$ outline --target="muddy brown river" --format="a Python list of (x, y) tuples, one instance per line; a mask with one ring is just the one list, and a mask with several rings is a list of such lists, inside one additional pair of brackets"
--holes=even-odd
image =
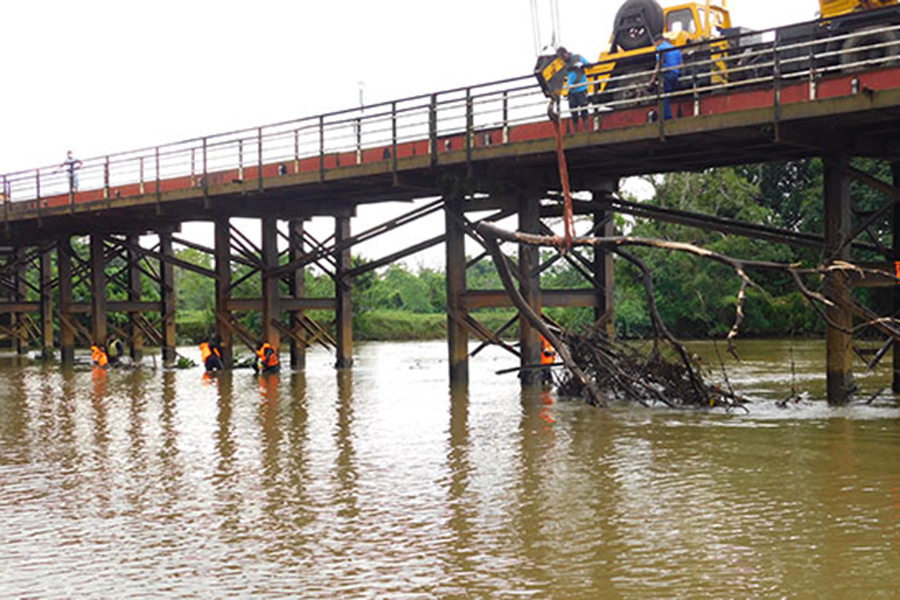
[[(444, 343), (359, 344), (354, 370), (336, 373), (326, 352), (311, 352), (306, 372), (259, 378), (244, 370), (206, 378), (200, 369), (93, 372), (85, 366), (66, 369), (4, 354), (0, 363), (0, 598), (228, 597), (373, 598), (804, 598), (892, 598), (900, 591), (900, 408), (891, 393), (874, 394), (889, 383), (887, 370), (859, 374), (860, 403), (836, 410), (824, 404), (823, 342), (752, 341), (741, 344), (742, 363), (728, 366), (731, 383), (753, 401), (749, 414), (618, 407), (602, 411), (540, 391), (522, 392), (514, 376), (494, 376), (516, 360), (498, 352), (482, 354), (472, 361), (469, 392), (448, 390)], [(792, 383), (808, 397), (781, 410)], [(714, 348), (704, 343), (697, 349), (714, 358)]]

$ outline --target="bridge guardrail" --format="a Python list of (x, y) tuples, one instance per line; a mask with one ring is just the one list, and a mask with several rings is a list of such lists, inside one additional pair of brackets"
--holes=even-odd
[[(233, 179), (242, 181), (252, 175), (263, 187), (263, 167), (278, 164), (286, 173), (299, 172), (301, 161), (316, 160), (322, 179), (333, 161), (345, 166), (378, 160), (388, 160), (397, 168), (398, 150), (411, 142), (421, 142), (434, 163), (441, 152), (464, 149), (469, 155), (477, 145), (508, 143), (511, 128), (545, 120), (547, 100), (531, 75), (408, 98), (87, 159), (75, 170), (59, 164), (0, 175), (0, 200), (6, 205), (5, 214), (22, 202), (42, 200), (67, 196), (70, 203), (93, 192), (85, 201), (104, 201), (128, 188), (126, 195), (158, 193), (165, 181), (186, 179), (191, 187), (207, 187), (213, 174), (234, 173)], [(697, 99), (705, 94), (757, 86), (774, 86), (776, 104), (780, 102), (779, 89), (784, 83), (806, 79), (810, 84), (810, 101), (815, 99), (815, 84), (828, 75), (883, 67), (900, 63), (900, 24), (866, 28), (865, 35), (886, 40), (859, 47), (848, 43), (861, 35), (856, 31), (785, 44), (779, 42), (778, 28), (727, 37), (732, 45), (736, 41), (756, 41), (723, 54), (708, 42), (678, 49), (686, 56), (678, 90), (665, 94), (659, 85), (653, 93), (646, 88), (654, 69), (612, 75), (607, 84), (608, 93), (594, 94), (588, 108), (594, 116), (622, 108), (646, 105), (661, 107), (664, 100)], [(461, 137), (462, 147), (452, 146)]]

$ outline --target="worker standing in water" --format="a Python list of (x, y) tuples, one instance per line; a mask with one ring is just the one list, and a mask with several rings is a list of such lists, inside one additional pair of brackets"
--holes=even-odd
[(541, 379), (543, 384), (547, 385), (551, 385), (553, 381), (551, 367), (555, 363), (556, 357), (556, 352), (554, 348), (545, 337), (541, 335), (542, 352), (541, 353), (541, 362), (542, 366), (541, 373)]
[(108, 368), (109, 360), (106, 352), (102, 344), (95, 343), (91, 346), (92, 356), (92, 366), (102, 369)]
[(258, 373), (277, 373), (280, 369), (279, 357), (276, 349), (267, 342), (260, 341), (257, 346), (256, 354), (257, 358), (254, 363), (254, 370)]
[(222, 361), (221, 352), (217, 341), (214, 337), (212, 341), (207, 340), (201, 343), (199, 347), (202, 361), (207, 372), (223, 370), (224, 366)]

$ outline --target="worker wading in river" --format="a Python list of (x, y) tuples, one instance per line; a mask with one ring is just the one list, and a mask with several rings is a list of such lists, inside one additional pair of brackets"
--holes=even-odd
[(256, 354), (257, 358), (254, 362), (254, 370), (258, 373), (277, 373), (280, 369), (278, 354), (274, 347), (267, 342), (260, 342), (257, 346)]
[(207, 372), (222, 370), (225, 368), (224, 367), (221, 356), (221, 352), (217, 342), (214, 340), (212, 341), (204, 341), (199, 347), (202, 361)]
[(92, 357), (91, 361), (93, 367), (104, 369), (109, 366), (109, 359), (103, 345), (97, 344), (91, 345)]
[(541, 352), (541, 362), (542, 366), (541, 373), (541, 380), (544, 385), (551, 385), (553, 381), (551, 367), (556, 362), (556, 351), (544, 336), (541, 336), (542, 351)]

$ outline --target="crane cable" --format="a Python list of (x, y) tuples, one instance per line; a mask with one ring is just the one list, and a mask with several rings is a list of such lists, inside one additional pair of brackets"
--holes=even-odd
[[(535, 54), (536, 57), (540, 56), (542, 49), (542, 39), (540, 23), (541, 19), (539, 12), (538, 4), (539, 0), (530, 0), (529, 4), (531, 13), (533, 39)], [(558, 47), (561, 36), (561, 31), (559, 15), (559, 7), (558, 0), (548, 0), (551, 28), (551, 35), (550, 46), (554, 49)]]
[(564, 207), (563, 209), (564, 231), (564, 238), (557, 241), (563, 255), (572, 248), (575, 236), (574, 225), (574, 213), (566, 159), (564, 150), (561, 118), (557, 113), (556, 117), (551, 119), (554, 125), (556, 136), (556, 148), (561, 185), (563, 190)]

